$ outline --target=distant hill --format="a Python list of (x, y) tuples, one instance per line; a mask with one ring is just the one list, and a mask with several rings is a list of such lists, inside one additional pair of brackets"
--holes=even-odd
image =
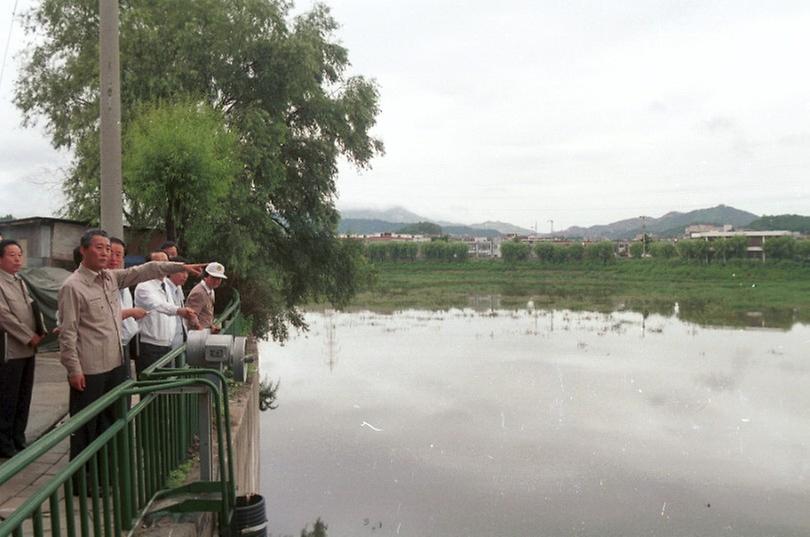
[(495, 230), (502, 234), (530, 235), (535, 233), (534, 231), (529, 229), (523, 228), (509, 223), (497, 221), (488, 221), (480, 223), (472, 224), (469, 227), (480, 229), (490, 230)]
[(395, 232), (404, 226), (402, 222), (391, 222), (375, 219), (342, 218), (339, 223), (338, 228), (338, 233), (343, 234), (360, 234), (365, 235), (378, 233)]
[(631, 239), (644, 231), (662, 237), (676, 237), (682, 235), (687, 226), (695, 224), (731, 225), (737, 228), (745, 228), (759, 217), (752, 213), (723, 205), (719, 205), (715, 207), (682, 213), (678, 212), (670, 212), (658, 218), (648, 217), (644, 218), (640, 217), (622, 220), (610, 224), (587, 227), (572, 227), (554, 234), (555, 236), (574, 237), (580, 237), (588, 239), (609, 239), (614, 240)]
[(442, 226), (442, 229), (445, 234), (456, 237), (470, 236), (477, 237), (486, 237), (491, 238), (501, 236), (500, 232), (494, 229), (483, 229), (470, 226), (458, 225), (446, 225)]
[(442, 235), (443, 233), (442, 227), (437, 224), (430, 222), (419, 222), (412, 224), (408, 224), (397, 230), (397, 233), (403, 234), (420, 235)]
[(770, 216), (766, 215), (748, 224), (748, 229), (764, 231), (771, 230), (782, 230), (799, 232), (803, 234), (810, 234), (810, 216), (806, 216), (791, 214), (785, 214), (783, 215), (774, 215)]
[[(724, 205), (687, 212), (670, 212), (660, 217), (635, 217), (607, 224), (588, 227), (573, 227), (554, 233), (554, 236), (574, 238), (621, 240), (634, 238), (643, 231), (661, 237), (677, 237), (682, 235), (686, 227), (694, 224), (731, 225), (738, 229), (750, 227), (756, 220), (765, 229), (785, 229), (810, 233), (809, 226), (804, 220), (810, 218), (796, 215), (784, 215), (760, 218), (755, 214)], [(442, 232), (452, 236), (477, 236), (495, 237), (508, 234), (530, 235), (531, 230), (503, 222), (488, 221), (468, 226), (449, 222), (436, 222), (399, 207), (384, 210), (342, 210), (338, 233), (370, 234), (400, 231), (405, 225), (425, 222), (441, 226)]]
[[(419, 232), (415, 226), (419, 224), (412, 224), (402, 225), (404, 223), (390, 222), (374, 219), (364, 219), (344, 218), (339, 221), (338, 230), (338, 234), (357, 234), (368, 235), (382, 233), (431, 234), (424, 231)], [(457, 237), (465, 236), (486, 237), (497, 237), (501, 235), (497, 230), (491, 229), (478, 229), (467, 226), (459, 225), (438, 226), (437, 224), (429, 224), (437, 227), (440, 229), (439, 233)]]
[(364, 209), (344, 210), (340, 211), (342, 219), (360, 220), (374, 220), (392, 223), (416, 223), (431, 220), (411, 212), (404, 208), (400, 207), (394, 207), (383, 210)]

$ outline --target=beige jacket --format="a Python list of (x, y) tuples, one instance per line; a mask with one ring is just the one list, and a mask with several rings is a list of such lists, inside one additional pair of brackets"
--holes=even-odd
[(107, 372), (123, 364), (123, 350), (121, 344), (121, 310), (119, 289), (131, 286), (141, 282), (159, 278), (169, 274), (185, 270), (183, 264), (168, 262), (150, 262), (143, 265), (127, 269), (93, 272), (82, 265), (66, 279), (59, 291), (58, 300), (61, 319), (61, 331), (59, 336), (60, 358), (69, 375), (80, 374), (98, 374)]
[(0, 327), (8, 333), (8, 345), (6, 358), (10, 359), (27, 358), (34, 356), (34, 349), (27, 345), (35, 335), (36, 327), (32, 306), (33, 301), (29, 296), (27, 288), (22, 280), (18, 277), (0, 269)]
[(186, 307), (190, 308), (196, 312), (201, 329), (209, 328), (213, 325), (214, 304), (213, 291), (206, 286), (204, 281), (200, 281), (192, 290), (186, 299)]

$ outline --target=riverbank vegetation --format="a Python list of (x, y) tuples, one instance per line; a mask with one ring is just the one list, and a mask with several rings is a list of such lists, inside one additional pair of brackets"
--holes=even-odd
[(357, 296), (350, 307), (384, 311), (406, 308), (438, 309), (476, 307), (525, 308), (530, 302), (533, 308), (562, 308), (607, 311), (626, 309), (650, 313), (673, 314), (677, 310), (680, 317), (707, 324), (745, 325), (758, 323), (786, 327), (798, 321), (810, 323), (810, 265), (791, 261), (774, 261), (767, 263), (750, 260), (739, 260), (712, 264), (676, 259), (618, 259), (607, 264), (599, 261), (544, 263), (533, 260), (506, 263), (501, 260), (472, 260), (456, 263), (421, 261), (411, 263), (393, 262), (375, 263), (376, 281), (373, 287)]

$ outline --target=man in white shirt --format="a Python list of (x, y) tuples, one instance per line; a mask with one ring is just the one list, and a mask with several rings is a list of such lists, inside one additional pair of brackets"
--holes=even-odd
[[(177, 276), (165, 277), (164, 282), (166, 292), (176, 305), (182, 308), (185, 307), (185, 297), (183, 287), (189, 277), (187, 273), (179, 274), (178, 272)], [(175, 316), (176, 324), (175, 336), (170, 347), (174, 350), (185, 343), (188, 329), (199, 329), (199, 323), (195, 312), (191, 311), (193, 315), (191, 319), (179, 316)], [(175, 262), (186, 262), (181, 256), (170, 257), (170, 261)]]
[(140, 352), (136, 365), (136, 370), (139, 377), (144, 370), (174, 348), (182, 344), (185, 328), (182, 323), (183, 319), (187, 320), (191, 325), (195, 325), (197, 321), (194, 311), (184, 306), (181, 287), (187, 276), (181, 277), (176, 276), (171, 278), (167, 277), (140, 283), (136, 286), (134, 304), (150, 313), (139, 321), (140, 335)]
[[(138, 321), (147, 314), (146, 310), (133, 307), (133, 299), (129, 288), (119, 289), (121, 304), (122, 328), (121, 337), (124, 354), (124, 360), (125, 372), (127, 377), (131, 377), (131, 367), (130, 363), (131, 355), (131, 349), (130, 344), (139, 331)], [(110, 256), (108, 262), (108, 269), (123, 269), (126, 252), (126, 245), (123, 240), (116, 237), (110, 237)]]

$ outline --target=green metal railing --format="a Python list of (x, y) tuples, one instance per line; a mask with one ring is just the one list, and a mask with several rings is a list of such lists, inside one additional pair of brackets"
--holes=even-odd
[[(218, 371), (185, 367), (185, 345), (170, 352), (144, 371), (141, 380), (124, 382), (47, 434), (0, 467), (0, 485), (7, 483), (38, 462), (72, 434), (110, 407), (115, 408), (116, 418), (112, 425), (63, 468), (50, 477), (0, 524), (0, 537), (31, 535), (38, 537), (45, 535), (75, 537), (117, 537), (136, 528), (145, 515), (205, 511), (217, 513), (221, 535), (228, 535), (235, 501), (235, 490), (230, 421), (226, 378)], [(210, 480), (170, 486), (171, 475), (193, 456), (200, 436), (216, 433), (217, 467)], [(224, 332), (241, 331), (244, 322), (239, 311), (240, 301), (237, 293), (228, 309), (218, 317)], [(201, 406), (211, 418), (207, 423), (200, 423)], [(139, 401), (131, 406), (131, 401), (136, 395)]]

